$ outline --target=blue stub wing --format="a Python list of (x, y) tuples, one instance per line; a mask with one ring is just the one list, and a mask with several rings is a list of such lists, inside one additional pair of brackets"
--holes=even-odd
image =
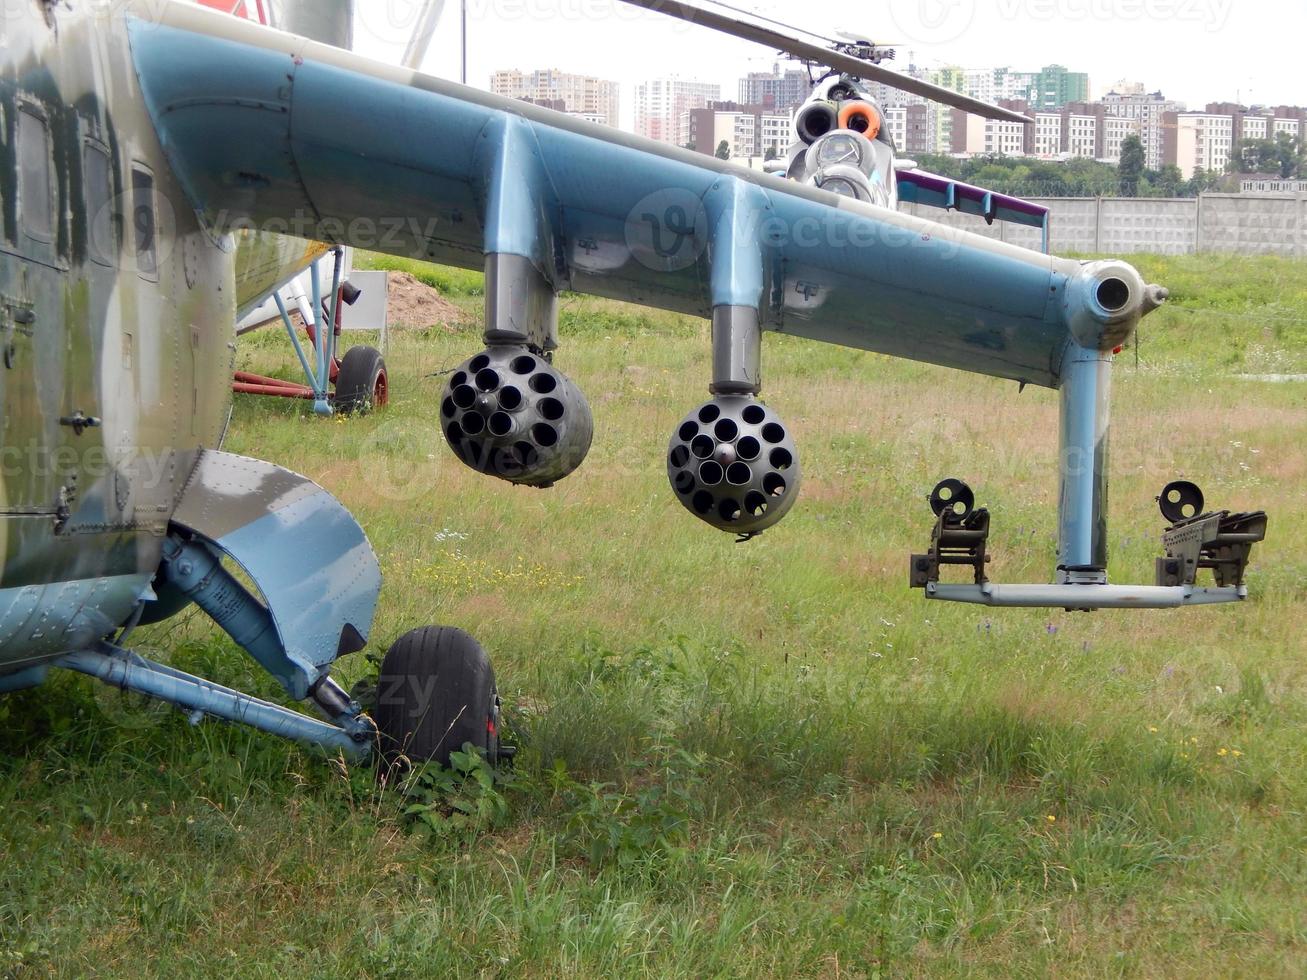
[(899, 170), (896, 176), (900, 200), (981, 217), (990, 224), (997, 220), (1040, 229), (1046, 248), (1050, 213), (1047, 207), (1009, 195), (999, 193), (917, 169)]
[(488, 254), (524, 255), (555, 290), (572, 290), (707, 317), (720, 305), (756, 307), (768, 329), (1041, 385), (1057, 386), (1068, 340), (1083, 318), (1111, 318), (1079, 284), (1092, 269), (835, 195), (522, 103), (510, 101), (175, 3), (159, 19), (132, 21), (132, 47), (142, 92), (163, 146), (194, 207), (219, 231), (246, 226), (481, 269)]

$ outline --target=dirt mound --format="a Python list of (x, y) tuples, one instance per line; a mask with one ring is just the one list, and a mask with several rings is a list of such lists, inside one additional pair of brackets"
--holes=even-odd
[(390, 328), (407, 329), (424, 329), (438, 324), (451, 331), (465, 321), (465, 315), (461, 309), (445, 298), (435, 289), (417, 279), (409, 273), (392, 271), (387, 273), (388, 291), (388, 320)]

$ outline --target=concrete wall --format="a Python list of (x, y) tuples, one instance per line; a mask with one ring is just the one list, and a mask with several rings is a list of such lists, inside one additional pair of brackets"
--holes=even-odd
[[(1274, 254), (1307, 259), (1307, 194), (1298, 197), (1210, 194), (1197, 199), (1036, 198), (1032, 200), (1051, 209), (1050, 243), (1053, 254), (1078, 253), (1125, 254), (1144, 252), (1162, 254), (1192, 254), (1198, 252), (1230, 252), (1242, 254)], [(1040, 231), (996, 221), (991, 227), (980, 218), (918, 205), (904, 205), (905, 212), (1027, 248), (1040, 249)]]

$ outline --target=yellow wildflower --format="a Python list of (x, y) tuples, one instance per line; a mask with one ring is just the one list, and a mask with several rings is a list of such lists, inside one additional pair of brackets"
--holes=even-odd
[(932, 839), (936, 840), (940, 840), (943, 836), (941, 832), (936, 832), (932, 834)]
[(1222, 747), (1218, 749), (1217, 755), (1223, 757), (1228, 755), (1228, 749)]
[(1057, 819), (1056, 815), (1048, 814), (1045, 819), (1050, 824), (1056, 823)]

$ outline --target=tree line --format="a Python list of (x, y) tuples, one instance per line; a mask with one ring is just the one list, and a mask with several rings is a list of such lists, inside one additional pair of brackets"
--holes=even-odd
[(1252, 173), (1275, 174), (1285, 179), (1307, 179), (1307, 141), (1282, 133), (1273, 140), (1236, 141), (1226, 173), (1200, 171), (1188, 179), (1175, 164), (1156, 169), (1146, 167), (1146, 154), (1140, 138), (1131, 135), (1123, 141), (1120, 162), (1114, 165), (1084, 158), (1056, 161), (989, 155), (960, 159), (945, 155), (925, 154), (915, 157), (923, 170), (1017, 197), (1123, 197), (1190, 198), (1214, 190), (1239, 190), (1231, 175)]

